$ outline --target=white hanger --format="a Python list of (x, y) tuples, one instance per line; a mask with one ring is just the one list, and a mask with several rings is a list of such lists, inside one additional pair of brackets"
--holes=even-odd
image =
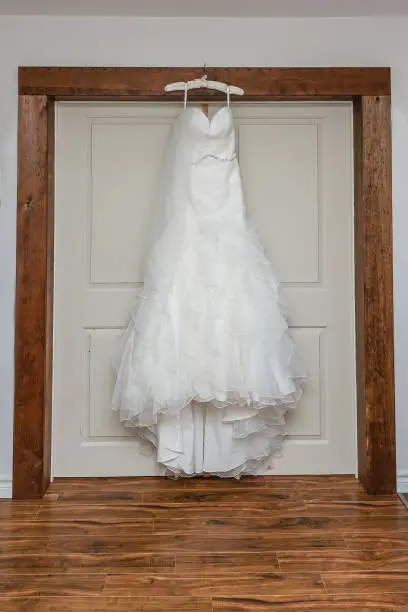
[(164, 89), (167, 92), (181, 90), (186, 91), (192, 89), (206, 88), (223, 92), (227, 94), (244, 95), (244, 91), (242, 88), (217, 81), (210, 81), (205, 73), (205, 69), (206, 65), (204, 65), (204, 73), (202, 77), (190, 81), (182, 82), (173, 82), (166, 85)]

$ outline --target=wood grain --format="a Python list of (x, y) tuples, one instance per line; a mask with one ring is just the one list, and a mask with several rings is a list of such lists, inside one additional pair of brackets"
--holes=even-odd
[(27, 522), (14, 522), (10, 524), (0, 524), (0, 537), (11, 537), (16, 536), (29, 538), (31, 536), (40, 537), (44, 536), (49, 537), (53, 535), (82, 535), (95, 536), (102, 534), (107, 537), (112, 536), (116, 536), (124, 538), (128, 537), (133, 538), (135, 531), (140, 534), (151, 534), (153, 529), (153, 520), (145, 519), (131, 521), (124, 524), (112, 523), (105, 521), (90, 520), (42, 521), (39, 520)]
[[(184, 81), (193, 79), (202, 74), (202, 67), (183, 68), (145, 67), (106, 68), (94, 67), (83, 68), (55, 67), (19, 67), (19, 93), (27, 95), (40, 95), (54, 96), (62, 98), (110, 99), (165, 100), (183, 100), (184, 92), (164, 93), (164, 86), (171, 81)], [(349, 97), (359, 95), (390, 95), (390, 72), (388, 68), (266, 68), (222, 67), (207, 69), (208, 78), (238, 85), (245, 89), (246, 95), (242, 98), (252, 100), (330, 97)], [(219, 99), (220, 95), (209, 91), (191, 92), (191, 99), (198, 99), (203, 101)]]
[(119, 575), (108, 575), (105, 583), (104, 594), (134, 595), (145, 596), (149, 594), (154, 595), (161, 595), (180, 596), (184, 594), (196, 597), (229, 596), (239, 596), (243, 597), (274, 593), (275, 596), (290, 593), (296, 595), (306, 593), (324, 593), (324, 588), (320, 574), (316, 573), (300, 574), (285, 574), (278, 572), (253, 573), (247, 576), (241, 575), (239, 579), (231, 573), (224, 574), (218, 571), (217, 575), (201, 577), (197, 576), (172, 576), (142, 575), (137, 577), (123, 574)]
[(104, 575), (91, 574), (79, 577), (75, 575), (65, 575), (49, 573), (45, 575), (33, 573), (29, 574), (16, 572), (13, 574), (4, 574), (0, 575), (0, 596), (16, 596), (29, 595), (33, 597), (48, 595), (61, 595), (65, 596), (74, 595), (81, 595), (92, 596), (96, 594), (101, 593), (104, 587), (105, 579)]
[(273, 533), (252, 535), (243, 535), (236, 533), (215, 534), (202, 532), (187, 532), (166, 535), (160, 534), (147, 535), (143, 534), (133, 539), (117, 537), (102, 537), (84, 536), (80, 539), (60, 536), (50, 536), (47, 545), (47, 551), (69, 553), (101, 553), (105, 554), (118, 553), (157, 552), (194, 552), (198, 550), (209, 553), (218, 552), (230, 552), (249, 551), (262, 553), (263, 551), (290, 550), (324, 548), (338, 548), (344, 546), (344, 539), (340, 534), (334, 535), (327, 533), (312, 533), (298, 534), (277, 532)]
[(232, 573), (237, 575), (253, 573), (265, 573), (273, 571), (280, 571), (280, 565), (278, 561), (278, 555), (274, 552), (262, 552), (262, 556), (255, 552), (241, 552), (235, 553), (230, 551), (226, 553), (217, 553), (203, 554), (199, 552), (191, 553), (177, 553), (175, 556), (175, 568), (178, 575), (212, 575), (220, 573), (225, 574)]
[[(208, 502), (178, 504), (164, 501), (159, 504), (147, 504), (140, 502), (117, 500), (111, 500), (116, 505), (99, 504), (96, 500), (96, 492), (91, 502), (87, 498), (82, 505), (78, 499), (70, 502), (65, 499), (57, 498), (58, 504), (39, 504), (39, 508), (35, 512), (39, 520), (61, 521), (79, 519), (77, 520), (94, 519), (98, 521), (125, 523), (132, 522), (136, 519), (149, 518), (182, 520), (188, 518), (186, 525), (191, 521), (203, 519), (210, 520), (214, 518), (231, 518), (232, 514), (237, 517), (250, 519), (256, 517), (263, 519), (281, 517), (285, 514), (292, 514), (309, 516), (313, 512), (304, 501), (297, 499), (286, 502), (279, 501), (272, 503), (261, 502), (255, 503), (248, 502), (245, 506), (234, 503), (217, 504)], [(394, 507), (389, 504), (383, 508), (391, 515), (406, 514), (403, 508), (396, 507), (394, 502)], [(363, 508), (365, 513), (369, 512), (362, 503), (352, 502), (355, 510)], [(348, 505), (343, 504), (338, 512), (342, 515), (347, 511)]]
[(185, 517), (181, 518), (163, 517), (154, 520), (154, 532), (160, 534), (170, 534), (183, 533), (187, 531), (196, 532), (204, 532), (208, 534), (219, 534), (235, 532), (241, 535), (250, 535), (262, 533), (268, 534), (277, 530), (282, 533), (309, 534), (318, 532), (337, 533), (345, 534), (350, 533), (378, 533), (379, 531), (396, 530), (400, 532), (408, 532), (408, 513), (394, 517), (388, 517), (366, 516), (362, 519), (357, 516), (324, 516), (310, 512), (306, 515), (298, 516), (294, 514), (288, 516), (272, 517), (265, 516), (260, 518), (255, 515), (249, 520), (248, 514), (241, 516), (234, 513), (219, 515), (212, 517)]
[(218, 487), (211, 490), (180, 490), (164, 492), (144, 492), (142, 500), (144, 504), (159, 504), (165, 500), (175, 505), (184, 506), (185, 503), (208, 503), (220, 505), (227, 505), (247, 499), (249, 504), (255, 504), (260, 503), (272, 504), (276, 502), (285, 502), (296, 501), (298, 498), (298, 493), (294, 490), (273, 490), (268, 488), (252, 490), (250, 496), (248, 496), (248, 491), (236, 489), (233, 485), (230, 489), (224, 486), (223, 488)]
[(279, 564), (282, 571), (295, 572), (299, 571), (324, 572), (335, 572), (372, 570), (395, 571), (406, 570), (408, 567), (408, 552), (403, 552), (399, 550), (394, 550), (384, 549), (378, 552), (372, 551), (365, 551), (359, 549), (309, 550), (306, 556), (302, 550), (294, 551), (278, 551), (277, 555)]
[(339, 498), (335, 500), (331, 500), (327, 497), (313, 497), (313, 499), (307, 499), (305, 502), (309, 513), (313, 513), (313, 509), (317, 509), (325, 515), (325, 509), (333, 515), (335, 514), (341, 516), (350, 512), (358, 513), (361, 516), (365, 515), (368, 516), (370, 515), (381, 506), (382, 516), (405, 516), (405, 511), (402, 504), (395, 504), (395, 497), (389, 496), (381, 496), (381, 499), (377, 496), (351, 495), (345, 495), (340, 492)]
[(408, 571), (388, 572), (383, 571), (369, 572), (349, 572), (322, 572), (322, 578), (328, 593), (366, 592), (379, 594), (384, 593), (401, 592), (408, 593)]
[[(151, 477), (145, 476), (141, 478), (127, 477), (120, 477), (92, 478), (94, 492), (99, 486), (104, 488), (111, 493), (116, 492), (128, 492), (134, 493), (136, 488), (138, 493), (145, 491), (149, 492), (186, 490), (191, 491), (198, 489), (208, 489), (213, 490), (215, 485), (217, 489), (225, 488), (229, 490), (233, 489), (244, 490), (253, 487), (267, 486), (264, 476), (244, 476), (238, 480), (237, 479), (225, 481), (225, 479), (215, 478), (204, 479), (200, 477), (194, 478), (182, 478), (176, 479)], [(52, 493), (62, 495), (66, 498), (79, 492), (89, 493), (89, 478), (56, 478), (53, 482)], [(343, 478), (345, 486), (350, 490), (350, 477), (348, 476)], [(343, 479), (338, 477), (338, 487), (343, 483)], [(310, 483), (315, 483), (314, 479), (310, 479)], [(268, 487), (272, 486), (268, 479)], [(308, 481), (304, 486), (310, 486)], [(358, 486), (358, 480), (354, 481)], [(329, 481), (325, 487), (329, 486)]]
[(395, 612), (406, 612), (408, 597), (404, 594), (375, 594), (369, 595), (354, 593), (346, 596), (326, 595), (300, 595), (296, 597), (285, 595), (279, 596), (244, 598), (223, 598), (219, 597), (212, 599), (213, 610), (221, 610), (229, 612), (258, 612), (262, 610), (289, 610), (297, 612), (303, 612), (313, 610), (318, 610), (322, 612), (343, 612), (347, 610), (355, 612), (383, 612), (391, 610)]
[(52, 246), (53, 207), (49, 200), (53, 191), (50, 172), (53, 162), (53, 149), (49, 146), (53, 136), (50, 132), (49, 118), (53, 111), (53, 102), (45, 95), (33, 96), (19, 96), (18, 186), (16, 298), (15, 321), (15, 394), (13, 492), (14, 498), (40, 498), (48, 486), (50, 477), (51, 421), (52, 311), (52, 267), (50, 261)]
[(212, 604), (211, 599), (188, 597), (118, 597), (100, 596), (91, 598), (82, 596), (61, 597), (57, 596), (50, 597), (42, 596), (34, 598), (24, 598), (20, 597), (2, 601), (2, 612), (120, 612), (212, 612)]
[(363, 96), (355, 106), (354, 124), (355, 174), (355, 276), (357, 393), (359, 477), (368, 492), (377, 493), (395, 492), (396, 482), (393, 334), (393, 278), (392, 255), (392, 203), (391, 180), (391, 115), (390, 96)]
[(0, 522), (4, 521), (25, 520), (34, 520), (37, 515), (39, 511), (38, 505), (32, 502), (16, 502), (12, 504), (6, 501), (0, 499)]
[(406, 551), (408, 548), (408, 536), (406, 532), (394, 531), (387, 532), (385, 543), (383, 539), (378, 537), (378, 534), (372, 533), (350, 533), (344, 535), (346, 546), (351, 549), (355, 549), (364, 551), (381, 552), (385, 549), (390, 550)]
[(149, 478), (152, 494), (159, 497), (158, 502), (146, 505), (142, 498), (147, 492), (145, 479), (59, 480), (50, 485), (48, 499), (28, 502), (0, 501), (0, 611), (5, 612), (117, 612), (140, 611), (207, 612), (218, 610), (320, 610), (326, 612), (334, 610), (406, 610), (408, 603), (408, 512), (397, 496), (368, 496), (353, 477), (325, 477), (265, 477), (247, 484), (232, 482), (230, 496), (227, 481), (214, 479), (182, 482)]
[(106, 554), (96, 553), (68, 554), (44, 552), (46, 546), (35, 553), (18, 553), (10, 552), (6, 555), (0, 555), (0, 570), (3, 574), (8, 573), (35, 573), (39, 574), (50, 573), (103, 573), (117, 574), (122, 572), (135, 574), (142, 573), (171, 573), (175, 571), (175, 554), (130, 553)]

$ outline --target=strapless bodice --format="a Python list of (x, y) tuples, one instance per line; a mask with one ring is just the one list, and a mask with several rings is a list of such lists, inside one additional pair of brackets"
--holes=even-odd
[(218, 224), (219, 215), (229, 215), (229, 219), (238, 217), (242, 222), (244, 213), (241, 184), (238, 162), (236, 152), (235, 131), (232, 113), (229, 107), (225, 106), (220, 109), (210, 118), (198, 107), (189, 107), (180, 115), (182, 139), (185, 155), (189, 161), (188, 196), (190, 211), (194, 211), (196, 218), (200, 217), (200, 223)]
[(236, 152), (235, 133), (232, 114), (230, 108), (226, 106), (220, 109), (210, 118), (198, 107), (188, 107), (185, 112), (188, 118), (188, 124), (193, 133), (192, 144), (193, 142), (192, 163), (197, 163), (201, 160), (210, 157), (225, 161), (236, 159)]

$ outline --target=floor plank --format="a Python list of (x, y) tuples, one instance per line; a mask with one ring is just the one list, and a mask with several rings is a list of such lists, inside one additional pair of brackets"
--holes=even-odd
[(408, 534), (404, 531), (390, 531), (385, 533), (375, 533), (371, 532), (367, 533), (357, 533), (359, 532), (345, 534), (345, 541), (347, 548), (368, 551), (380, 552), (385, 549), (408, 550)]
[(151, 598), (117, 597), (95, 596), (91, 598), (72, 596), (68, 597), (47, 597), (25, 598), (16, 598), (0, 601), (2, 612), (90, 612), (145, 612), (213, 612), (211, 599), (187, 597), (165, 597)]
[(135, 518), (133, 522), (129, 521), (125, 523), (110, 523), (106, 521), (90, 520), (68, 520), (62, 521), (40, 520), (29, 522), (13, 522), (6, 525), (0, 525), (0, 538), (17, 536), (31, 538), (36, 537), (38, 538), (55, 536), (73, 536), (77, 537), (83, 535), (92, 536), (96, 536), (100, 535), (109, 536), (134, 537), (134, 533), (147, 534), (151, 534), (153, 530), (153, 520), (144, 518), (139, 520)]
[(307, 571), (316, 572), (321, 572), (334, 571), (338, 572), (351, 571), (370, 571), (374, 570), (391, 571), (404, 571), (408, 569), (408, 550), (404, 551), (392, 550), (383, 550), (379, 552), (346, 549), (342, 550), (337, 549), (329, 550), (319, 550), (279, 551), (277, 554), (279, 565), (283, 572), (303, 572)]
[(251, 488), (250, 493), (247, 488), (239, 489), (234, 486), (229, 489), (224, 483), (223, 488), (216, 487), (212, 490), (188, 489), (184, 490), (149, 492), (143, 492), (143, 503), (157, 504), (163, 502), (182, 505), (186, 503), (212, 503), (223, 504), (242, 503), (248, 506), (255, 505), (259, 503), (273, 503), (281, 501), (299, 501), (299, 496), (297, 490), (276, 490), (265, 487)]
[(24, 537), (15, 536), (11, 537), (0, 538), (0, 560), (10, 555), (19, 554), (23, 555), (28, 554), (37, 554), (46, 551), (49, 542), (49, 538), (43, 537), (26, 538)]
[(342, 499), (333, 497), (331, 500), (326, 499), (308, 500), (303, 501), (307, 509), (307, 512), (311, 514), (318, 512), (323, 515), (340, 516), (352, 516), (364, 518), (370, 516), (379, 516), (384, 518), (388, 516), (393, 516), (402, 517), (407, 516), (407, 510), (398, 498), (385, 498), (379, 497), (376, 501), (369, 497), (357, 499), (344, 499), (344, 495)]
[(303, 533), (326, 532), (333, 534), (352, 534), (372, 533), (377, 534), (381, 531), (396, 531), (400, 533), (408, 532), (408, 512), (398, 517), (366, 516), (362, 518), (357, 516), (326, 516), (312, 513), (299, 516), (295, 514), (288, 516), (268, 516), (266, 511), (263, 517), (253, 516), (251, 521), (247, 515), (242, 516), (224, 512), (220, 513), (215, 513), (211, 516), (191, 516), (187, 514), (183, 517), (164, 516), (155, 519), (153, 531), (158, 534), (172, 534), (199, 531), (209, 533), (229, 533), (238, 532), (242, 535), (246, 534), (282, 532), (291, 533)]
[(38, 513), (38, 503), (34, 502), (24, 502), (4, 500), (0, 499), (0, 524), (16, 520), (28, 521), (29, 520), (35, 520)]
[[(148, 504), (131, 502), (98, 503), (92, 502), (67, 502), (59, 499), (58, 503), (42, 503), (38, 510), (38, 521), (54, 521), (93, 520), (101, 522), (122, 524), (137, 520), (157, 518), (174, 519), (197, 518), (199, 519), (236, 516), (250, 520), (254, 515), (263, 518), (281, 517), (286, 515), (307, 516), (314, 512), (307, 508), (306, 503), (296, 500), (274, 502), (273, 504), (265, 503), (260, 503), (249, 505), (233, 503), (227, 504), (187, 502), (182, 504), (174, 504), (165, 502)], [(407, 515), (406, 511), (403, 516)]]
[(7, 574), (0, 575), (0, 596), (42, 596), (46, 595), (51, 596), (87, 595), (91, 596), (102, 592), (105, 582), (105, 574), (70, 575), (66, 574), (62, 575), (57, 573), (42, 574), (32, 573), (31, 574), (15, 572), (13, 575)]
[(97, 553), (110, 554), (114, 553), (175, 552), (193, 552), (197, 551), (206, 552), (275, 552), (279, 550), (297, 550), (301, 548), (307, 550), (318, 548), (345, 548), (344, 540), (341, 536), (328, 533), (305, 533), (297, 534), (281, 532), (247, 535), (236, 533), (213, 534), (205, 532), (191, 532), (187, 531), (182, 533), (168, 534), (141, 535), (137, 538), (107, 537), (98, 537), (84, 536), (80, 538), (52, 536), (48, 539), (46, 546), (48, 552), (81, 553)]
[(213, 610), (222, 610), (226, 612), (259, 612), (265, 610), (290, 610), (294, 612), (303, 612), (313, 610), (317, 610), (321, 612), (342, 612), (346, 610), (356, 612), (384, 612), (388, 611), (397, 612), (406, 612), (408, 603), (408, 595), (402, 594), (374, 594), (370, 596), (366, 594), (351, 593), (345, 596), (315, 595), (294, 595), (245, 598), (231, 598), (219, 597), (213, 598)]
[(192, 576), (194, 577), (156, 575), (136, 576), (123, 574), (107, 576), (103, 593), (107, 595), (174, 596), (188, 595), (194, 597), (232, 596), (236, 597), (259, 596), (272, 593), (276, 596), (283, 594), (324, 593), (324, 586), (319, 574), (283, 574), (278, 572), (256, 573), (247, 576), (241, 575), (238, 581), (234, 574), (218, 572), (217, 576)]
[(138, 553), (128, 554), (89, 554), (79, 553), (69, 554), (49, 553), (37, 554), (17, 554), (0, 556), (0, 573), (26, 572), (47, 573), (51, 572), (74, 573), (82, 572), (87, 573), (113, 573), (128, 572), (138, 573), (171, 572), (175, 570), (175, 554), (143, 554)]
[(226, 553), (210, 553), (206, 554), (198, 553), (179, 553), (175, 555), (176, 563), (176, 572), (180, 575), (217, 575), (220, 571), (223, 573), (233, 573), (239, 576), (243, 574), (280, 571), (280, 566), (277, 554), (269, 552), (263, 552), (262, 555), (252, 552), (239, 552), (237, 553), (230, 552)]
[(386, 572), (382, 571), (370, 572), (354, 572), (347, 571), (343, 572), (322, 572), (322, 578), (329, 594), (334, 593), (366, 592), (371, 593), (390, 593), (397, 592), (408, 593), (408, 571)]

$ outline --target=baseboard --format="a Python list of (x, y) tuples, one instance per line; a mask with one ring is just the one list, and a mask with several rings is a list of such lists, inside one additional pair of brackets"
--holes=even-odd
[(400, 493), (408, 493), (408, 470), (403, 470), (405, 471), (399, 471), (397, 474), (397, 492)]
[(0, 475), (0, 499), (4, 498), (7, 499), (12, 498), (12, 480), (5, 475)]

